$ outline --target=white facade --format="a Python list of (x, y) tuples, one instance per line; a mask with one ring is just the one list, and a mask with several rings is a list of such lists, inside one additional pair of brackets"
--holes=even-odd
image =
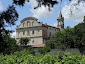
[(26, 45), (31, 45), (35, 47), (40, 47), (38, 46), (43, 47), (45, 44), (46, 40), (53, 38), (54, 38), (55, 33), (61, 29), (55, 27), (44, 24), (42, 22), (38, 22), (38, 19), (33, 17), (27, 17), (28, 18), (24, 18), (22, 21), (21, 19), (21, 23), (18, 27), (17, 25), (16, 32), (16, 36), (17, 44), (19, 44), (19, 39), (22, 37), (26, 37), (30, 38), (30, 40), (28, 44)]

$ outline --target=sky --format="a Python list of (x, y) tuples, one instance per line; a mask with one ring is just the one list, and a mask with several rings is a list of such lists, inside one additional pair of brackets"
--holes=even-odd
[[(10, 26), (5, 29), (9, 29), (10, 30), (11, 29), (15, 31), (15, 32), (12, 33), (12, 37), (14, 37), (16, 34), (16, 26), (19, 25), (20, 25), (20, 21), (26, 17), (28, 17), (32, 16), (38, 18), (38, 21), (45, 23), (48, 23), (46, 24), (51, 25), (57, 27), (57, 18), (59, 14), (60, 8), (60, 4), (56, 4), (52, 9), (50, 12), (48, 9), (49, 8), (42, 5), (41, 7), (40, 7), (36, 9), (34, 9), (35, 5), (36, 7), (38, 3), (37, 4), (36, 0), (30, 0), (29, 4), (27, 1), (23, 7), (21, 6), (16, 6), (16, 9), (19, 15), (19, 17), (17, 21), (16, 20), (16, 25), (10, 27)], [(78, 24), (78, 23), (83, 22), (83, 18), (85, 15), (85, 3), (80, 3), (77, 7), (73, 7), (76, 5), (77, 1), (78, 0), (72, 0), (70, 3), (69, 0), (63, 0), (62, 4), (61, 5), (61, 11), (64, 18), (64, 23), (66, 28), (68, 26), (73, 27)], [(0, 0), (0, 13), (4, 11), (8, 8), (9, 5), (12, 5), (12, 0)], [(70, 9), (73, 10), (72, 15), (70, 15)]]

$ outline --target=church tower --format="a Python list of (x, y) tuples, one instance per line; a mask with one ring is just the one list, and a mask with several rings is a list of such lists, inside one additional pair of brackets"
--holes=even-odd
[(59, 17), (57, 19), (58, 24), (57, 27), (61, 29), (60, 30), (61, 32), (63, 28), (64, 30), (64, 16), (63, 18), (62, 14), (60, 10)]

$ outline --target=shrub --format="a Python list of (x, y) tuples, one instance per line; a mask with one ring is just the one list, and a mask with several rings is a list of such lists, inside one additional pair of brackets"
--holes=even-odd
[(47, 54), (45, 53), (50, 52), (50, 47), (46, 47), (46, 46), (42, 48), (38, 48), (38, 52), (40, 52), (40, 54)]
[(28, 43), (30, 39), (27, 37), (21, 37), (19, 41), (20, 44), (23, 45), (27, 45), (27, 43)]
[(47, 40), (46, 42), (46, 46), (50, 47), (51, 49), (55, 49), (56, 47), (56, 43), (54, 39), (50, 39), (52, 40)]
[(9, 55), (5, 55), (5, 56), (1, 54), (0, 55), (0, 64), (85, 64), (85, 55), (83, 55), (76, 53), (62, 53), (60, 52), (56, 55), (48, 54), (42, 55), (38, 55), (36, 56), (31, 54), (30, 55), (28, 51), (25, 50), (21, 52), (16, 52), (13, 54)]

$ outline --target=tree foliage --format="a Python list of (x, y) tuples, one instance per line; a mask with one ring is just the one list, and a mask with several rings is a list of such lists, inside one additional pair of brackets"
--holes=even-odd
[(75, 36), (76, 46), (78, 46), (80, 48), (84, 46), (85, 46), (85, 24), (84, 23), (80, 23), (74, 27), (75, 32)]
[(17, 44), (16, 46), (16, 42), (15, 38), (11, 38), (10, 36), (5, 36), (3, 41), (4, 47), (2, 46), (0, 46), (0, 52), (4, 53), (5, 54), (9, 54), (15, 52), (18, 48)]
[(85, 24), (83, 23), (81, 23), (77, 25), (73, 28), (68, 27), (66, 28), (62, 31), (57, 32), (55, 36), (55, 40), (58, 47), (59, 46), (61, 49), (64, 45), (64, 48), (80, 48), (84, 46), (85, 46)]
[[(59, 1), (61, 1), (61, 2), (65, 0), (35, 0), (38, 2), (38, 5), (33, 8), (35, 9), (39, 7), (41, 7), (41, 5), (48, 6), (49, 12), (53, 6), (54, 8), (54, 5), (59, 3)], [(24, 5), (26, 1), (29, 2), (31, 0), (13, 0), (13, 3), (20, 6), (24, 6)], [(76, 3), (72, 5), (70, 5), (76, 7), (77, 10), (77, 6), (79, 5), (79, 3), (83, 2), (81, 3), (85, 2), (85, 0), (77, 0), (77, 3)], [(69, 0), (67, 1), (71, 1), (73, 0)], [(70, 11), (72, 12), (71, 8)]]
[(18, 14), (16, 10), (15, 9), (14, 5), (10, 6), (9, 6), (7, 10), (0, 13), (0, 52), (4, 51), (4, 50), (6, 46), (7, 45), (8, 45), (8, 43), (6, 44), (4, 41), (4, 38), (8, 35), (9, 35), (10, 32), (12, 32), (12, 30), (8, 30), (4, 28), (7, 27), (10, 25), (10, 26), (15, 25), (15, 22), (18, 18)]
[(28, 42), (29, 44), (30, 39), (27, 37), (21, 37), (19, 41), (20, 44), (23, 45), (27, 45)]
[(56, 39), (57, 46), (59, 46), (59, 48), (74, 48), (74, 40), (73, 42), (74, 35), (73, 37), (74, 34), (73, 29), (68, 26), (69, 27), (67, 27), (62, 31), (57, 32), (55, 36), (55, 41)]
[(55, 49), (56, 47), (56, 43), (54, 39), (50, 39), (52, 40), (47, 40), (46, 42), (46, 46), (50, 47), (51, 49)]

